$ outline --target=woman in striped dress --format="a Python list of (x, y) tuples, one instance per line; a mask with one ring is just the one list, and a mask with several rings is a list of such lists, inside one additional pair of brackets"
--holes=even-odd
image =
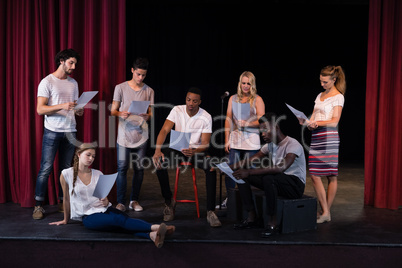
[[(320, 75), (320, 82), (325, 91), (318, 94), (316, 99), (313, 113), (308, 124), (308, 128), (312, 131), (312, 135), (309, 156), (309, 170), (315, 191), (322, 210), (322, 212), (318, 214), (317, 223), (322, 223), (331, 221), (330, 209), (335, 197), (337, 190), (338, 164), (339, 138), (337, 128), (341, 115), (344, 102), (344, 96), (346, 88), (345, 76), (341, 66), (327, 66), (322, 69)], [(321, 177), (327, 177), (328, 181), (328, 188), (326, 193)]]

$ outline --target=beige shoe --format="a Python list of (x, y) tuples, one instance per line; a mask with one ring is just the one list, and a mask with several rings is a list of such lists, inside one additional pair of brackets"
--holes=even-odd
[(143, 207), (137, 202), (139, 201), (131, 201), (129, 205), (129, 209), (133, 210), (138, 212), (143, 211)]
[(163, 220), (166, 221), (170, 221), (174, 220), (175, 209), (176, 205), (176, 202), (173, 198), (169, 206), (165, 204), (165, 208), (163, 212), (164, 216)]
[(322, 215), (318, 217), (317, 220), (317, 224), (326, 223), (324, 222), (329, 222), (331, 221), (331, 217), (330, 215), (324, 216), (323, 217)]
[(43, 219), (44, 217), (45, 210), (40, 206), (35, 206), (32, 217), (36, 220)]
[(215, 211), (208, 211), (207, 214), (207, 221), (210, 225), (212, 227), (220, 227), (222, 225), (220, 221), (214, 212)]
[(117, 209), (123, 212), (127, 210), (126, 209), (125, 205), (124, 205), (120, 203), (116, 206), (116, 210)]

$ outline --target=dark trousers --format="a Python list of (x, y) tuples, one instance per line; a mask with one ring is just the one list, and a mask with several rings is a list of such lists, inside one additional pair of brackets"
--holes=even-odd
[(251, 185), (252, 185), (264, 191), (266, 198), (267, 212), (269, 216), (274, 216), (277, 212), (277, 200), (278, 196), (279, 196), (291, 199), (297, 199), (302, 197), (304, 190), (305, 186), (303, 182), (297, 177), (292, 175), (287, 175), (283, 173), (277, 173), (279, 174), (274, 174), (255, 176), (251, 176), (243, 180), (246, 182), (243, 184), (238, 184), (239, 191), (241, 196), (243, 205), (246, 210), (249, 211), (255, 210), (255, 208), (252, 196)]
[(156, 172), (161, 188), (161, 192), (165, 202), (169, 204), (172, 197), (173, 196), (170, 188), (168, 172), (167, 169), (170, 168), (176, 168), (180, 162), (192, 162), (195, 167), (203, 169), (205, 173), (206, 179), (207, 205), (207, 210), (215, 211), (216, 187), (216, 170), (211, 171), (211, 166), (209, 162), (209, 157), (204, 154), (198, 154), (190, 158), (185, 157), (183, 154), (174, 150), (169, 150), (167, 154), (165, 154), (165, 161), (162, 165), (162, 168), (157, 170)]

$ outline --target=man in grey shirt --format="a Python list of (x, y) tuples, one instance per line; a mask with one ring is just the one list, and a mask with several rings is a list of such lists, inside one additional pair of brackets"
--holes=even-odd
[[(233, 227), (236, 229), (243, 229), (256, 227), (259, 225), (256, 216), (256, 212), (252, 196), (251, 185), (264, 190), (266, 197), (267, 212), (270, 216), (267, 228), (262, 234), (262, 237), (268, 237), (277, 232), (276, 210), (277, 204), (277, 197), (282, 196), (286, 198), (296, 199), (302, 197), (304, 191), (306, 180), (306, 162), (303, 148), (299, 142), (293, 138), (285, 135), (281, 132), (276, 115), (272, 113), (267, 113), (259, 119), (261, 133), (263, 138), (267, 143), (252, 157), (231, 165), (233, 169), (239, 168), (232, 175), (237, 179), (242, 179), (246, 182), (238, 185), (243, 204), (248, 213), (248, 218)], [(258, 166), (258, 168), (252, 168)]]
[(132, 74), (132, 79), (116, 85), (113, 97), (113, 101), (110, 115), (119, 117), (119, 121), (117, 143), (117, 154), (118, 176), (116, 180), (117, 192), (117, 204), (116, 208), (122, 211), (126, 210), (127, 171), (131, 163), (133, 164), (134, 173), (132, 179), (132, 188), (130, 196), (129, 208), (138, 212), (144, 209), (139, 203), (139, 197), (144, 175), (144, 170), (141, 160), (145, 157), (149, 137), (147, 121), (152, 117), (152, 111), (150, 106), (146, 112), (138, 115), (132, 114), (128, 111), (130, 106), (133, 101), (149, 101), (150, 105), (154, 105), (154, 90), (143, 82), (146, 76), (149, 63), (146, 58), (137, 58), (133, 63), (131, 70)]

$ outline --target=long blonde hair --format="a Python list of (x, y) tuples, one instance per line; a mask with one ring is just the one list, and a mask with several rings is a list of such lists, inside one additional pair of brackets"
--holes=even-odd
[(346, 81), (344, 72), (341, 66), (334, 66), (330, 65), (321, 69), (320, 75), (325, 76), (330, 76), (332, 80), (334, 78), (336, 79), (335, 84), (336, 89), (343, 95), (345, 95), (346, 87)]
[(240, 76), (237, 89), (238, 102), (240, 102), (243, 96), (243, 94), (241, 86), (241, 81), (243, 77), (245, 77), (249, 78), (249, 80), (251, 87), (250, 92), (250, 96), (248, 101), (251, 105), (256, 97), (257, 93), (256, 83), (256, 79), (253, 73), (249, 71), (244, 71)]
[(96, 149), (96, 146), (90, 143), (82, 143), (76, 150), (74, 155), (73, 162), (73, 183), (72, 196), (74, 193), (74, 189), (78, 174), (79, 162), (79, 155), (85, 151), (91, 149)]

